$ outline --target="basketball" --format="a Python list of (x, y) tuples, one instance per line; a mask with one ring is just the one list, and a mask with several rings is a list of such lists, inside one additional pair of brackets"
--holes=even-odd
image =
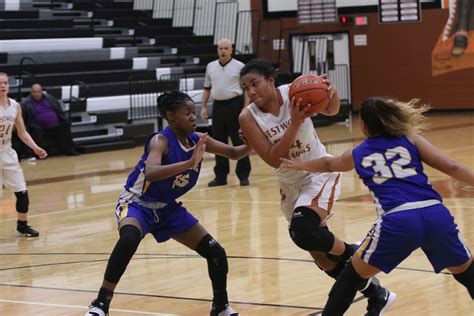
[(295, 97), (297, 101), (300, 98), (302, 98), (302, 105), (305, 106), (310, 103), (312, 105), (309, 109), (309, 113), (318, 113), (324, 110), (327, 106), (329, 102), (329, 94), (328, 87), (319, 76), (313, 75), (303, 75), (296, 78), (291, 84), (289, 88), (289, 98)]

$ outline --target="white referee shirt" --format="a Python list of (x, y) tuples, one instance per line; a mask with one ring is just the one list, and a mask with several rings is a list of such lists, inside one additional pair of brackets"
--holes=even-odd
[(243, 91), (240, 82), (240, 71), (245, 65), (241, 62), (232, 58), (231, 58), (229, 62), (222, 66), (218, 59), (207, 64), (204, 85), (204, 89), (211, 89), (211, 95), (213, 99), (220, 101), (230, 99), (243, 94)]

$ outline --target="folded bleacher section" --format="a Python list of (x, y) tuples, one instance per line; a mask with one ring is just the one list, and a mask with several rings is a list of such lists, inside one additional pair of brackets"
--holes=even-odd
[[(133, 2), (72, 0), (64, 1), (0, 2), (0, 71), (8, 73), (12, 79), (10, 91), (10, 96), (19, 100), (29, 94), (31, 84), (38, 82), (48, 92), (64, 102), (70, 116), (74, 143), (77, 150), (84, 153), (131, 147), (142, 143), (146, 135), (162, 127), (156, 107), (156, 97), (160, 92), (171, 89), (186, 90), (200, 106), (205, 68), (208, 62), (216, 58), (215, 40), (213, 36), (196, 36), (192, 27), (174, 27), (171, 18), (152, 18), (152, 10), (133, 10)], [(236, 56), (244, 62), (253, 56)], [(209, 122), (199, 122), (205, 128)]]

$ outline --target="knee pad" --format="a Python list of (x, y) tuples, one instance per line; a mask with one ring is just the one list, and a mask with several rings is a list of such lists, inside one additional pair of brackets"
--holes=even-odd
[(137, 248), (141, 240), (141, 233), (139, 229), (133, 225), (126, 225), (120, 228), (119, 234), (120, 238), (119, 237), (119, 242), (128, 249), (133, 248)]
[(16, 192), (14, 193), (16, 197), (16, 211), (19, 213), (26, 213), (28, 212), (29, 202), (28, 191), (26, 190), (24, 191)]
[(468, 269), (465, 271), (461, 273), (457, 274), (453, 274), (454, 278), (460, 283), (464, 285), (467, 289), (472, 299), (474, 300), (474, 262), (472, 262)]
[(215, 273), (223, 273), (227, 274), (228, 270), (227, 256), (224, 248), (209, 234), (208, 234), (202, 238), (195, 250), (198, 254), (207, 259), (208, 263), (209, 273), (211, 276)]
[(334, 244), (334, 235), (329, 231), (327, 227), (320, 227), (321, 220), (315, 211), (307, 207), (297, 207), (294, 211), (289, 230), (290, 236), (296, 245), (300, 248), (307, 251), (318, 251), (328, 253), (332, 248)]
[(120, 237), (116, 244), (114, 249), (109, 259), (107, 267), (105, 272), (104, 279), (114, 284), (118, 283), (121, 277), (125, 271), (128, 264), (133, 256), (135, 252), (138, 247), (141, 240), (141, 234), (140, 230), (136, 227), (132, 225), (126, 225), (121, 228), (119, 233)]

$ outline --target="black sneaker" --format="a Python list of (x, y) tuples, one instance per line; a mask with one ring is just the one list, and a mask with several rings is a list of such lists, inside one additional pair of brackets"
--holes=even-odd
[(461, 35), (455, 35), (454, 38), (454, 42), (453, 47), (451, 51), (451, 54), (455, 56), (458, 56), (463, 54), (468, 45), (468, 39), (467, 35), (459, 34)]
[(17, 236), (22, 237), (37, 237), (39, 236), (39, 232), (34, 229), (30, 226), (26, 225), (27, 226), (21, 226), (17, 225)]
[(241, 179), (240, 182), (240, 186), (249, 186), (250, 184), (248, 179)]
[(225, 181), (219, 180), (215, 178), (216, 179), (214, 179), (208, 183), (209, 188), (210, 187), (214, 187), (227, 185), (227, 181)]
[(83, 315), (86, 316), (108, 316), (109, 314), (108, 312), (109, 308), (106, 304), (97, 300), (93, 300), (89, 306), (89, 310)]
[(364, 316), (382, 316), (389, 308), (394, 302), (396, 299), (396, 293), (390, 291), (382, 287), (379, 287), (377, 294), (372, 297), (369, 297), (368, 300), (367, 312)]

